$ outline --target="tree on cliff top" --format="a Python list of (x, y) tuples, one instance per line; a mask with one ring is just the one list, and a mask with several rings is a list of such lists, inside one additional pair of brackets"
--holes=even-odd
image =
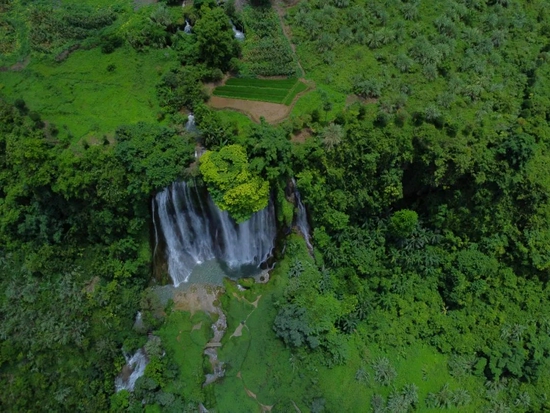
[(222, 148), (218, 152), (208, 151), (200, 158), (200, 168), (203, 178), (214, 201), (219, 208), (226, 211), (238, 222), (244, 222), (255, 212), (259, 211), (268, 205), (269, 197), (269, 183), (252, 174), (250, 170), (246, 152), (241, 145), (230, 145)]

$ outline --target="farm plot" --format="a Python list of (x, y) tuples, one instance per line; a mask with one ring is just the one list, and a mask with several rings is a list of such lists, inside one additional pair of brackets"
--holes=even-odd
[(222, 86), (218, 87), (213, 91), (212, 95), (237, 99), (262, 101), (289, 105), (297, 94), (307, 89), (306, 85), (297, 79), (284, 79), (280, 80), (231, 78)]

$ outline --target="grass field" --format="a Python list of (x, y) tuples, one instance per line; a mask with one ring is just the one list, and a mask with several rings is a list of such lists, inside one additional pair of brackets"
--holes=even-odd
[(297, 94), (307, 90), (307, 86), (297, 79), (285, 79), (281, 80), (259, 79), (231, 78), (222, 86), (218, 87), (213, 91), (213, 95), (218, 96), (239, 99), (261, 101), (290, 105)]
[(173, 61), (173, 56), (170, 51), (160, 50), (140, 54), (129, 48), (121, 48), (110, 54), (102, 54), (98, 47), (91, 50), (77, 50), (64, 62), (58, 63), (46, 58), (33, 58), (28, 66), (20, 72), (0, 72), (0, 92), (9, 100), (24, 99), (29, 109), (40, 113), (43, 119), (56, 125), (61, 133), (68, 133), (76, 140), (89, 136), (99, 136), (114, 132), (117, 126), (141, 121), (156, 122), (160, 109), (156, 96), (155, 86), (161, 74), (166, 71)]

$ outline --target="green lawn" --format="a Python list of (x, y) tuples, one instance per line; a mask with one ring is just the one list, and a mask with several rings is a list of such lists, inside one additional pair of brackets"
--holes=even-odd
[(297, 79), (285, 79), (281, 80), (263, 79), (232, 78), (227, 81), (225, 85), (218, 87), (213, 91), (213, 95), (224, 97), (247, 100), (262, 101), (290, 105), (297, 94), (307, 90), (307, 86)]

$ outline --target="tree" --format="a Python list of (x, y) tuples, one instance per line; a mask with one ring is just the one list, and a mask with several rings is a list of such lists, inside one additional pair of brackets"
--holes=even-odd
[(260, 125), (252, 125), (251, 130), (248, 136), (247, 147), (251, 159), (251, 169), (258, 172), (263, 177), (271, 181), (273, 181), (280, 177), (287, 177), (292, 175), (291, 164), (291, 159), (292, 145), (289, 139), (288, 134), (284, 129), (271, 126), (263, 118)]
[(345, 132), (342, 126), (332, 123), (324, 128), (321, 134), (322, 136), (323, 143), (326, 149), (330, 151), (340, 144), (345, 136)]
[(258, 176), (251, 173), (245, 149), (239, 145), (227, 145), (217, 152), (207, 151), (200, 159), (200, 171), (214, 201), (219, 208), (226, 211), (238, 222), (244, 222), (255, 212), (260, 211), (268, 205), (269, 197), (269, 183)]
[(307, 311), (304, 307), (299, 307), (293, 304), (287, 304), (280, 310), (275, 319), (273, 329), (276, 333), (278, 337), (282, 338), (286, 345), (292, 347), (300, 347), (306, 345), (313, 349), (319, 345), (319, 341), (307, 321)]
[(200, 10), (204, 13), (194, 26), (193, 30), (197, 38), (198, 47), (201, 60), (205, 62), (209, 67), (219, 68), (223, 70), (228, 70), (230, 59), (239, 55), (239, 43), (235, 40), (229, 20), (222, 8), (206, 9), (204, 7)]
[(393, 235), (399, 238), (405, 238), (412, 234), (413, 231), (417, 228), (418, 224), (418, 215), (415, 211), (404, 209), (399, 211), (395, 212), (391, 218), (390, 229)]

